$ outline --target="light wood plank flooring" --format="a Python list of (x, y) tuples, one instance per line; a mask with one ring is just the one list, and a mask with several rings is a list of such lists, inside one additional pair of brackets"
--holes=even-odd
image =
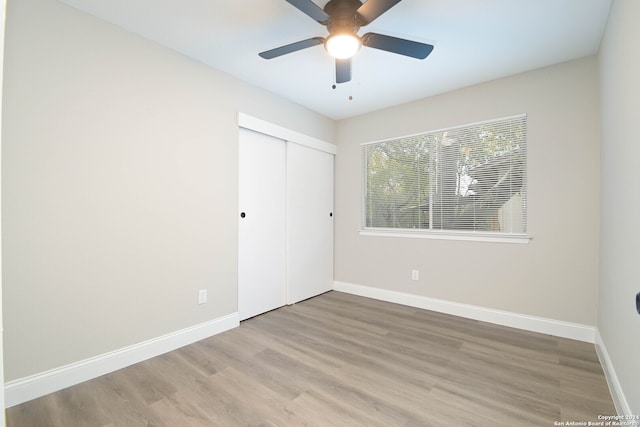
[(165, 426), (170, 427), (216, 426), (553, 426), (555, 421), (596, 421), (598, 416), (616, 414), (593, 344), (585, 343), (528, 332), (331, 291), (324, 295), (244, 321), (240, 327), (175, 351), (9, 409), (7, 415), (9, 427)]

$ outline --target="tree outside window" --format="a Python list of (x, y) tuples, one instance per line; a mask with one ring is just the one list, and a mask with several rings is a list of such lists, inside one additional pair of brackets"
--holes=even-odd
[(365, 168), (364, 202), (364, 227), (369, 228), (440, 230), (520, 234), (526, 232), (526, 115), (512, 117), (425, 133), (413, 136), (363, 145), (363, 160)]

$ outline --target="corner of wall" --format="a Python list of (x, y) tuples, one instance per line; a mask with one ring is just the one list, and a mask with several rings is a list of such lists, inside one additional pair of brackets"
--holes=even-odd
[[(598, 330), (596, 330), (595, 339), (595, 344), (596, 352), (606, 378), (614, 404), (619, 415), (632, 416), (632, 411), (623, 390), (618, 378), (604, 342)], [(635, 425), (640, 425), (639, 423)]]

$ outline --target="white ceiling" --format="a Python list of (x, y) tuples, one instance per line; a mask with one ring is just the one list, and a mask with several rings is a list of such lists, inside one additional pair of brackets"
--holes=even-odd
[[(60, 0), (66, 3), (182, 53), (189, 57), (307, 107), (333, 119), (342, 119), (463, 87), (597, 53), (612, 0), (403, 0), (358, 33), (375, 32), (433, 44), (434, 52), (423, 61), (365, 47), (353, 58), (352, 81), (332, 89), (334, 78), (334, 62), (321, 45), (270, 60), (259, 58), (259, 52), (307, 38), (328, 35), (325, 28), (283, 0)], [(314, 0), (322, 8), (328, 0)]]

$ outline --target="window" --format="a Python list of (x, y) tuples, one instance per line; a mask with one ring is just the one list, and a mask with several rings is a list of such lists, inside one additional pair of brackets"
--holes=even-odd
[(363, 144), (362, 149), (364, 172), (363, 205), (363, 227), (365, 231), (418, 231), (430, 233), (513, 236), (524, 236), (526, 232), (526, 114), (429, 132), (423, 134), (378, 142)]

